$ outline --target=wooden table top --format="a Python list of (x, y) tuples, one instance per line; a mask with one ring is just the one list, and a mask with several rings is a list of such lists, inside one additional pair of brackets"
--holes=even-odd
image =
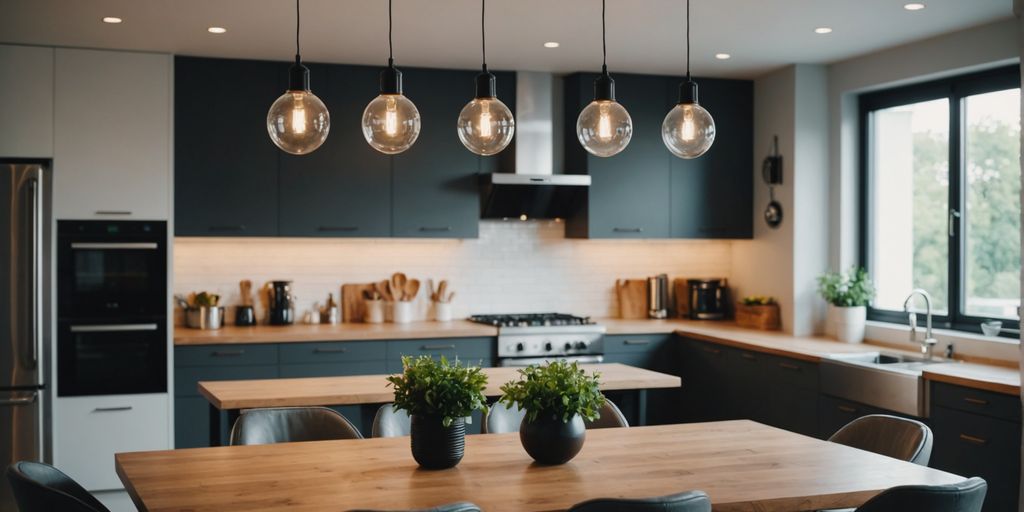
[[(218, 409), (240, 409), (262, 407), (374, 404), (393, 402), (394, 392), (385, 379), (386, 375), (354, 376), (225, 381), (202, 381), (198, 383), (199, 393)], [(602, 391), (665, 388), (681, 387), (681, 377), (616, 363), (606, 364), (580, 365), (587, 372), (599, 371)], [(500, 385), (519, 378), (518, 368), (483, 368), (489, 379), (485, 392), (486, 396), (500, 396)]]
[(342, 511), (358, 508), (397, 510), (422, 508), (462, 500), (472, 501), (487, 511), (561, 511), (580, 501), (598, 497), (651, 497), (700, 488), (709, 494), (716, 511), (774, 512), (855, 507), (889, 486), (913, 484), (947, 484), (961, 481), (963, 477), (836, 444), (830, 443), (745, 420), (721, 422), (591, 430), (579, 455), (564, 466), (539, 466), (523, 451), (517, 433), (466, 436), (466, 456), (456, 468), (438, 471), (420, 470), (411, 457), (408, 437), (208, 448), (116, 454), (116, 470), (135, 504), (143, 511)]

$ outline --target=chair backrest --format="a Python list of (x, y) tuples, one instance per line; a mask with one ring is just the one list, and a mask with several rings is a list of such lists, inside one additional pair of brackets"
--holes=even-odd
[(243, 411), (232, 428), (230, 439), (231, 445), (250, 445), (343, 439), (361, 439), (362, 435), (350, 421), (338, 412), (324, 407), (285, 407), (281, 408), (249, 409)]
[(611, 401), (606, 399), (600, 411), (600, 417), (592, 422), (586, 422), (586, 429), (616, 428), (623, 427), (629, 427), (628, 421), (618, 407)]
[(393, 404), (384, 404), (378, 410), (373, 421), (371, 437), (396, 437), (409, 436), (411, 429), (411, 419), (408, 413), (403, 410), (398, 410), (394, 408)]
[(987, 490), (987, 484), (983, 479), (975, 477), (950, 485), (924, 486), (899, 486), (884, 491), (855, 510), (859, 512), (903, 512), (916, 510), (934, 512), (981, 512)]
[(869, 415), (853, 420), (830, 437), (830, 441), (921, 465), (927, 466), (930, 459), (933, 442), (933, 434), (928, 426), (918, 421), (887, 415)]
[[(447, 504), (427, 509), (421, 509), (402, 511), (388, 511), (391, 512), (482, 512), (478, 506), (469, 502), (459, 502), (455, 503)], [(359, 510), (351, 510), (347, 512), (389, 512), (387, 511), (383, 511), (365, 510), (361, 509)]]
[(521, 424), (526, 414), (525, 410), (520, 408), (517, 404), (510, 408), (503, 404), (499, 403), (494, 403), (484, 414), (481, 427), (482, 433), (499, 433), (518, 432)]
[(107, 508), (76, 482), (60, 471), (49, 465), (36, 462), (21, 461), (11, 464), (7, 469), (7, 477), (16, 503), (20, 512), (49, 512), (53, 511), (70, 512), (110, 512)]
[(711, 501), (703, 491), (690, 491), (682, 493), (661, 497), (637, 499), (602, 498), (585, 501), (577, 504), (570, 508), (568, 512), (711, 512)]

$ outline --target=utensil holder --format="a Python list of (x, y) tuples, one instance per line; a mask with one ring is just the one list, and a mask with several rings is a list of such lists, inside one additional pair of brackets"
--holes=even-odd
[(434, 313), (435, 321), (442, 322), (449, 322), (453, 319), (452, 304), (448, 302), (434, 302)]
[(215, 330), (220, 329), (223, 325), (225, 307), (218, 306), (212, 307), (201, 306), (203, 307), (190, 308), (186, 310), (186, 325), (189, 327), (204, 330)]
[(384, 300), (367, 300), (365, 303), (364, 323), (375, 323), (377, 324), (385, 322), (385, 316), (386, 304)]
[(403, 324), (412, 322), (413, 318), (413, 306), (412, 302), (404, 301), (398, 301), (393, 304), (392, 322), (398, 324)]

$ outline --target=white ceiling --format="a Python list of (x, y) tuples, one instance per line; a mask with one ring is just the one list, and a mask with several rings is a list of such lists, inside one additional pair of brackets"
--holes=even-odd
[[(694, 74), (705, 76), (751, 77), (788, 63), (828, 63), (888, 47), (1009, 17), (1013, 0), (923, 0), (928, 8), (912, 13), (902, 7), (907, 0), (691, 0)], [(0, 42), (157, 51), (191, 55), (289, 60), (294, 54), (294, 2), (287, 0), (0, 0)], [(600, 68), (600, 2), (596, 0), (491, 0), (488, 4), (488, 61), (491, 68), (566, 72)], [(396, 65), (466, 68), (479, 67), (479, 0), (394, 0)], [(685, 52), (683, 30), (685, 3), (681, 0), (608, 0), (608, 45), (611, 72), (682, 73)], [(382, 0), (303, 0), (303, 55), (305, 60), (380, 65), (387, 59), (386, 2)], [(212, 25), (227, 27), (228, 33), (214, 36), (205, 30)], [(122, 17), (125, 23), (114, 25), (101, 23), (102, 16)], [(814, 27), (830, 26), (835, 32), (817, 36)], [(731, 53), (731, 61), (715, 60), (714, 53)], [(558, 49), (543, 48), (544, 41), (559, 41)]]

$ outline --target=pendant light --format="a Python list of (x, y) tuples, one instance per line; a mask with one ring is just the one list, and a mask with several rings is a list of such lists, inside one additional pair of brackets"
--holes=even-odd
[(458, 136), (465, 147), (473, 153), (484, 156), (494, 155), (505, 149), (512, 140), (515, 130), (514, 116), (507, 106), (496, 97), (496, 76), (487, 71), (485, 23), (486, 0), (481, 0), (482, 71), (476, 78), (476, 97), (464, 107), (460, 113), (457, 124)]
[(687, 66), (686, 81), (680, 85), (678, 104), (666, 115), (662, 127), (662, 138), (667, 147), (675, 156), (685, 159), (691, 159), (699, 157), (706, 153), (714, 142), (716, 130), (713, 118), (698, 102), (698, 85), (691, 79), (690, 68), (690, 57), (689, 0), (686, 1), (686, 22)]
[(415, 105), (402, 92), (402, 73), (394, 67), (392, 35), (392, 0), (388, 0), (388, 31), (389, 53), (388, 66), (380, 73), (380, 94), (368, 104), (364, 111), (362, 119), (362, 128), (365, 139), (374, 149), (386, 154), (396, 154), (404, 152), (414, 144), (418, 137), (421, 127), (421, 118)]
[(299, 39), (300, 21), (299, 0), (296, 0), (296, 48), (295, 63), (289, 70), (289, 89), (273, 103), (267, 114), (267, 130), (271, 139), (281, 150), (294, 155), (308, 154), (321, 146), (327, 137), (330, 129), (330, 117), (326, 106), (310, 89), (310, 71), (301, 62)]
[(606, 64), (607, 50), (606, 41), (605, 0), (602, 0), (602, 45), (603, 55), (602, 74), (594, 81), (594, 100), (583, 109), (578, 117), (576, 130), (579, 141), (588, 152), (598, 157), (608, 157), (618, 154), (629, 144), (632, 134), (632, 122), (630, 116), (624, 107), (615, 101), (614, 81), (608, 73)]

